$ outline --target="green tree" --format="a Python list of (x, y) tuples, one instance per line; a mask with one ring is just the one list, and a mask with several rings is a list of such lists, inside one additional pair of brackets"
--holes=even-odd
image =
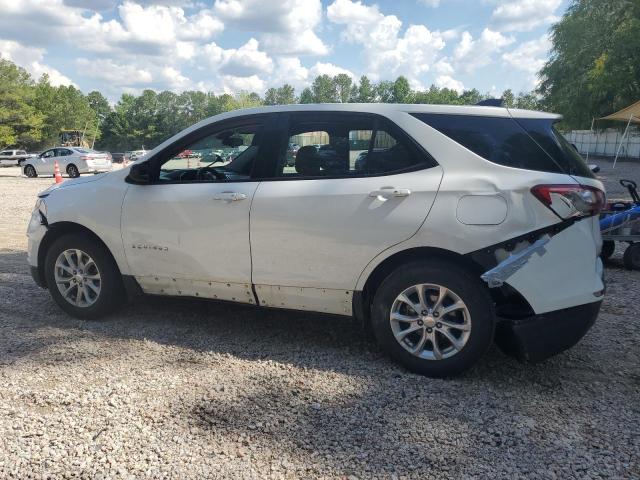
[(44, 117), (33, 105), (35, 93), (33, 82), (29, 74), (23, 69), (6, 60), (0, 59), (0, 149), (9, 146), (18, 146), (30, 148), (40, 140)]
[(412, 95), (411, 89), (407, 78), (403, 76), (399, 76), (395, 81), (392, 88), (393, 94), (393, 101), (397, 103), (410, 103)]
[(277, 101), (279, 105), (292, 104), (296, 102), (295, 91), (294, 87), (288, 84), (284, 84), (283, 86), (277, 89)]
[(376, 98), (378, 102), (389, 103), (394, 102), (394, 83), (390, 81), (381, 81), (375, 88)]
[(510, 108), (514, 108), (515, 106), (515, 97), (511, 89), (506, 89), (502, 94), (502, 103), (504, 107)]
[(360, 81), (358, 89), (357, 102), (362, 103), (369, 103), (375, 101), (375, 90), (368, 77), (363, 75), (360, 79)]
[(543, 97), (542, 103), (545, 108), (562, 113), (567, 127), (588, 127), (593, 117), (600, 117), (624, 107), (640, 99), (640, 15), (640, 2), (636, 0), (573, 0), (562, 19), (551, 28), (552, 48), (550, 58), (539, 73), (541, 81), (538, 91)]
[(337, 89), (338, 97), (341, 103), (345, 103), (349, 102), (350, 92), (351, 94), (352, 79), (346, 73), (341, 73), (337, 75), (333, 79)]
[(300, 97), (300, 103), (303, 104), (307, 104), (314, 103), (314, 95), (312, 91), (308, 86), (307, 88), (303, 89), (303, 90)]
[(313, 101), (316, 103), (336, 103), (338, 100), (338, 89), (336, 84), (332, 78), (327, 73), (316, 77), (311, 87), (311, 89), (313, 96)]
[(277, 93), (277, 89), (272, 87), (268, 89), (265, 93), (264, 104), (267, 105), (276, 105), (278, 104)]

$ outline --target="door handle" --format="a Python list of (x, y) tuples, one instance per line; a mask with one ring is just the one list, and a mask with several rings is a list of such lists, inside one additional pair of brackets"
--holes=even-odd
[(227, 202), (237, 201), (246, 199), (247, 195), (243, 193), (233, 192), (228, 191), (226, 192), (222, 192), (214, 195), (213, 200), (221, 200)]
[(410, 189), (390, 187), (383, 187), (379, 190), (370, 191), (369, 196), (374, 197), (380, 198), (386, 200), (391, 197), (406, 197), (410, 195), (411, 191)]

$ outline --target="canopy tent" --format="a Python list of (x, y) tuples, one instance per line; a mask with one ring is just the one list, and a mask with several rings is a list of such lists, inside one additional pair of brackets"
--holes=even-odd
[[(623, 142), (628, 133), (629, 127), (632, 122), (640, 124), (640, 101), (633, 104), (607, 116), (601, 118), (598, 120), (604, 120), (623, 121), (627, 123), (626, 127), (619, 143), (614, 161), (613, 168), (615, 167)], [(592, 131), (593, 129), (593, 121), (592, 123)]]
[(640, 123), (640, 101), (635, 103), (614, 113), (604, 117), (601, 117), (600, 120), (615, 120), (627, 122), (632, 121), (636, 123)]

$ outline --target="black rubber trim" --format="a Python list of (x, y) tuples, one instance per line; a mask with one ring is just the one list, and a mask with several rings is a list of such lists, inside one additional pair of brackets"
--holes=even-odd
[(583, 337), (596, 321), (602, 301), (592, 303), (550, 312), (516, 320), (500, 319), (496, 326), (495, 341), (503, 352), (517, 358), (521, 361), (535, 363), (546, 359), (572, 347)]

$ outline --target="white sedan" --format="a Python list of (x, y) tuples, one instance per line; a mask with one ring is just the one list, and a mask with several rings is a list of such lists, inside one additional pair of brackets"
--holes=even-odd
[(22, 165), (24, 174), (28, 177), (33, 178), (39, 175), (53, 175), (55, 163), (57, 160), (62, 175), (66, 174), (72, 178), (76, 178), (82, 173), (94, 173), (111, 171), (112, 167), (111, 157), (107, 154), (84, 148), (76, 147), (56, 147), (45, 151), (38, 156), (24, 161)]

